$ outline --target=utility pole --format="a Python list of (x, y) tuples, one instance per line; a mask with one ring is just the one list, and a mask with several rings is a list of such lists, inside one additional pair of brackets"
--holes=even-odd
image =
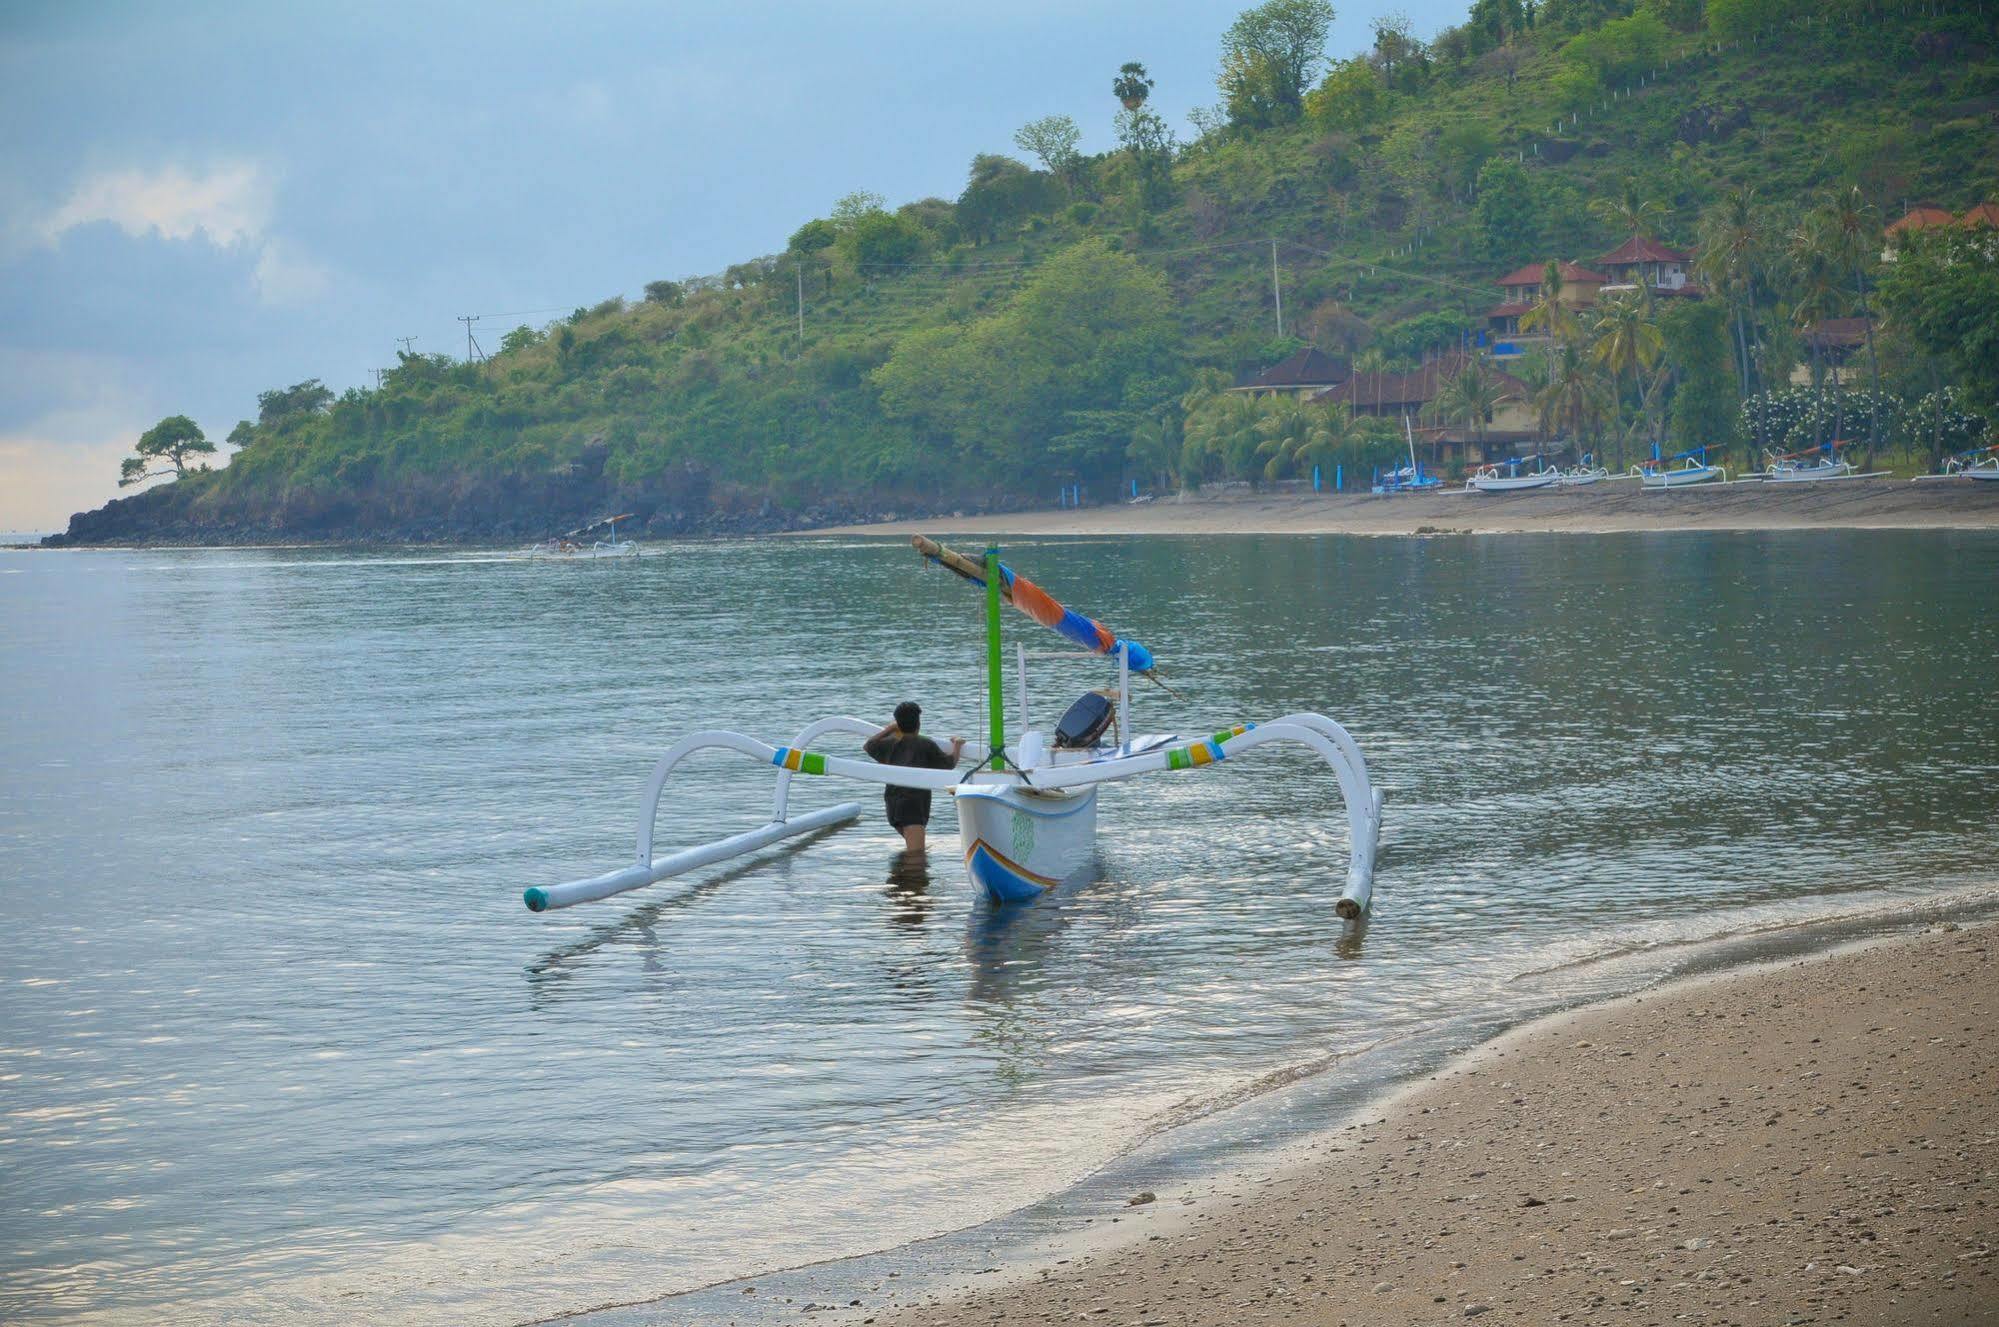
[(457, 320), (466, 324), (467, 332), (467, 362), (481, 361), (485, 358), (473, 335), (473, 323), (479, 319), (480, 315), (460, 316)]
[(377, 368), (372, 370), (376, 380), (377, 391), (380, 391), (382, 387), (384, 378), (387, 371), (381, 368)]
[(1276, 321), (1276, 333), (1280, 340), (1283, 336), (1283, 317), (1278, 268), (1278, 242), (1274, 235), (1271, 239), (1271, 274)]
[(420, 337), (412, 335), (408, 336), (395, 338), (402, 346), (404, 355), (413, 355), (412, 345)]
[(802, 261), (795, 266), (795, 273), (797, 280), (797, 323), (799, 348), (802, 354), (804, 343), (803, 282)]

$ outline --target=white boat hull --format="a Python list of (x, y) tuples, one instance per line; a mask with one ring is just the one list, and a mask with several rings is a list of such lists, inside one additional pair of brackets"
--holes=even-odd
[(1999, 467), (1980, 467), (1967, 469), (1961, 472), (1964, 477), (1974, 480), (1990, 482), (1999, 481)]
[(1643, 487), (1660, 489), (1687, 486), (1722, 478), (1725, 472), (1720, 466), (1696, 466), (1672, 470), (1641, 473), (1640, 478)]
[(1560, 478), (1553, 470), (1529, 475), (1507, 476), (1475, 476), (1467, 481), (1467, 487), (1481, 492), (1499, 492), (1541, 488), (1555, 485)]
[(1093, 785), (1076, 791), (1030, 792), (1011, 782), (1003, 784), (963, 784), (955, 789), (962, 853), (971, 883), (995, 901), (1005, 903), (1028, 901), (1084, 871), (1094, 856), (1096, 834), (1096, 789)]
[(1594, 470), (1562, 472), (1557, 481), (1560, 486), (1577, 486), (1594, 484), (1609, 477), (1607, 470), (1598, 469)]
[(1841, 462), (1809, 466), (1772, 466), (1763, 476), (1766, 481), (1776, 483), (1821, 481), (1846, 477), (1854, 473), (1855, 469), (1850, 463)]

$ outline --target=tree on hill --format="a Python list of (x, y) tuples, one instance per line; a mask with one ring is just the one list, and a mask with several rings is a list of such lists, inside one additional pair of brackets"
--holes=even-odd
[(1036, 157), (1050, 174), (1072, 179), (1081, 158), (1078, 149), (1082, 131), (1071, 118), (1065, 115), (1049, 115), (1030, 122), (1015, 132), (1014, 139), (1016, 146)]
[(1652, 237), (1655, 228), (1666, 212), (1662, 203), (1645, 195), (1635, 175), (1625, 174), (1616, 193), (1592, 198), (1588, 205), (1589, 214), (1602, 222), (1620, 237)]
[[(216, 449), (196, 423), (184, 414), (164, 418), (141, 435), (135, 446), (135, 455), (122, 460), (119, 486), (124, 487), (165, 476), (184, 478), (189, 471), (189, 457), (214, 454)], [(163, 461), (168, 468), (155, 470), (148, 468)]]
[(1033, 171), (1018, 160), (997, 154), (978, 154), (972, 161), (967, 185), (956, 206), (956, 223), (975, 244), (988, 242), (998, 237), (1002, 230), (1031, 216), (1052, 211), (1062, 202), (1062, 189), (1050, 173)]
[(1322, 61), (1325, 42), (1335, 12), (1327, 0), (1267, 0), (1262, 4), (1241, 13), (1222, 37), (1219, 85), (1231, 121), (1239, 125), (1262, 126), (1296, 119), (1305, 93)]
[[(670, 307), (678, 307), (685, 299), (685, 291), (681, 283), (669, 280), (656, 280), (646, 284), (644, 288), (644, 298), (647, 303)], [(833, 236), (830, 232), (830, 224), (823, 221), (815, 221), (807, 224), (828, 227), (827, 243), (831, 243)], [(793, 236), (793, 244), (795, 248), (797, 236)]]
[(259, 426), (269, 426), (289, 418), (322, 412), (332, 404), (335, 394), (316, 377), (285, 388), (267, 390), (258, 394)]
[(1143, 106), (1155, 84), (1148, 74), (1144, 64), (1137, 62), (1127, 62), (1121, 66), (1113, 85), (1113, 93), (1126, 111), (1135, 111)]
[(1134, 201), (1140, 213), (1157, 211), (1169, 204), (1172, 198), (1171, 166), (1176, 145), (1171, 130), (1163, 119), (1149, 110), (1137, 109), (1118, 113), (1115, 123), (1120, 142), (1129, 157), (1135, 179)]
[(1318, 87), (1305, 98), (1304, 111), (1314, 124), (1322, 129), (1358, 132), (1374, 125), (1385, 111), (1387, 99), (1381, 77), (1367, 59), (1356, 57), (1334, 63)]

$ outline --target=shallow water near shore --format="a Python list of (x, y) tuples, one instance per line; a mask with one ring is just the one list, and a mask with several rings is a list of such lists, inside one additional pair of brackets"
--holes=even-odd
[[(884, 1247), (1017, 1209), (1303, 1071), (1337, 1082), (1342, 1053), (1520, 1002), (1520, 981), (1559, 982), (1567, 964), (1991, 879), (1999, 720), (1983, 691), (1999, 642), (1999, 535), (1839, 533), (1562, 537), (1059, 540), (1009, 545), (1020, 569), (1159, 652), (1182, 701), (1142, 690), (1141, 728), (1195, 732), (1302, 708), (1328, 712), (1355, 732), (1388, 799), (1376, 919), (1357, 942), (1330, 915), (1346, 855), (1336, 786), (1304, 756), (1276, 755), (1105, 790), (1098, 877), (1011, 913), (974, 903), (952, 859), (948, 804), (928, 872), (898, 861), (870, 790), (799, 783), (806, 805), (856, 795), (869, 814), (810, 845), (555, 915), (529, 916), (519, 890), (621, 864), (651, 759), (686, 730), (732, 726), (779, 742), (824, 713), (876, 715), (915, 695), (936, 734), (981, 730), (978, 600), (889, 540), (679, 545), (635, 564), (532, 565), (476, 554), (247, 551), (0, 554), (0, 668), (8, 679), (0, 867), (13, 924), (1, 938), (0, 1318), (69, 1319), (519, 1321)], [(670, 784), (659, 827), (662, 851), (754, 825), (768, 809), (769, 771), (717, 755)], [(1041, 721), (1102, 677), (1083, 664), (1038, 671)]]

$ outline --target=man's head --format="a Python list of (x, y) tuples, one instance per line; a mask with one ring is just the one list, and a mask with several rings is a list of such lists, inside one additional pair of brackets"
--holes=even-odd
[(920, 731), (921, 711), (920, 706), (912, 701), (905, 701), (896, 706), (893, 716), (898, 729), (907, 734), (916, 734)]

